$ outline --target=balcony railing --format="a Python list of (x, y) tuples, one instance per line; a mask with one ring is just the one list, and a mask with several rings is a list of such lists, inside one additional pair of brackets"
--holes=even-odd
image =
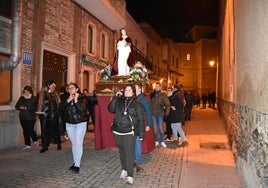
[(133, 47), (133, 51), (135, 63), (137, 61), (139, 61), (145, 65), (147, 69), (151, 71), (153, 70), (153, 65), (151, 60), (150, 62), (150, 59), (144, 54), (134, 46)]

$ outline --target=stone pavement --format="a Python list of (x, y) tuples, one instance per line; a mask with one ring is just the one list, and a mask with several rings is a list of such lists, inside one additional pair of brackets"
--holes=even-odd
[(225, 130), (219, 118), (217, 110), (207, 109), (200, 109), (194, 108), (191, 121), (184, 126), (185, 132), (189, 142), (189, 146), (185, 148), (178, 148), (174, 144), (167, 142), (168, 148), (158, 147), (154, 149), (151, 153), (143, 155), (143, 166), (145, 171), (139, 173), (135, 173), (134, 181), (134, 185), (126, 185), (125, 181), (119, 179), (121, 170), (117, 148), (108, 148), (100, 150), (94, 150), (94, 133), (87, 133), (84, 144), (84, 153), (79, 174), (73, 174), (68, 169), (72, 164), (72, 158), (70, 145), (70, 141), (64, 142), (60, 151), (56, 150), (56, 145), (51, 145), (48, 151), (42, 154), (39, 153), (40, 148), (32, 148), (28, 150), (23, 150), (19, 148), (11, 148), (0, 151), (0, 188), (5, 187), (12, 188), (16, 187), (61, 188), (93, 187), (100, 188), (133, 187), (148, 188), (152, 187), (169, 188), (238, 188), (242, 187), (239, 182), (237, 176), (233, 157), (227, 143), (227, 138)]

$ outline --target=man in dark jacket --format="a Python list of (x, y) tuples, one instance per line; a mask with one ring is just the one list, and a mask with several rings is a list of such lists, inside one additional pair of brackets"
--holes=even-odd
[(161, 85), (160, 83), (156, 83), (155, 85), (155, 89), (151, 96), (152, 109), (153, 121), (155, 137), (155, 144), (156, 148), (160, 143), (162, 147), (167, 147), (167, 146), (164, 141), (163, 122), (164, 116), (167, 116), (169, 113), (170, 107), (170, 103), (166, 93), (162, 92), (161, 89)]

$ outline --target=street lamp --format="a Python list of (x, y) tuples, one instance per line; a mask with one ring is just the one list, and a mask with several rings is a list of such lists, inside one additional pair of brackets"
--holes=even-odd
[(209, 65), (214, 68), (216, 69), (216, 104), (218, 104), (218, 100), (217, 102), (218, 98), (218, 64), (217, 62), (216, 64), (214, 60), (210, 60), (212, 61), (209, 61)]
[(211, 67), (214, 67), (215, 63), (215, 61), (211, 60), (209, 63)]

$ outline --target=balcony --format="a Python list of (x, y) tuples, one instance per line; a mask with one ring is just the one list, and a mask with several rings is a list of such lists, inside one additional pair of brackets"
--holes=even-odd
[(152, 60), (151, 62), (150, 59), (144, 54), (134, 46), (133, 47), (133, 53), (135, 62), (138, 61), (139, 61), (144, 64), (149, 71), (152, 72), (153, 68)]

